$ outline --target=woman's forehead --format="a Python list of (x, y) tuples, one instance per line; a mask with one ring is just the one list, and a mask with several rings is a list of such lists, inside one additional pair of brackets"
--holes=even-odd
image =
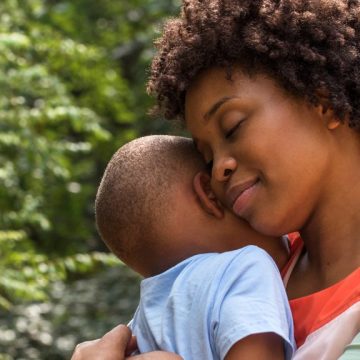
[(197, 117), (202, 117), (205, 121), (227, 102), (233, 99), (243, 99), (244, 101), (255, 100), (264, 101), (276, 96), (282, 95), (286, 94), (276, 81), (261, 73), (251, 76), (238, 69), (234, 69), (230, 79), (227, 72), (224, 68), (211, 68), (201, 73), (192, 84), (186, 94), (185, 101), (185, 122), (187, 126), (190, 118)]

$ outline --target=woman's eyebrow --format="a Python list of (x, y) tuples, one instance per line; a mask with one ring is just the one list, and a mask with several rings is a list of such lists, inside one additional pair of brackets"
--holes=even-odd
[(209, 110), (204, 114), (204, 119), (206, 122), (218, 111), (220, 107), (228, 101), (239, 97), (235, 96), (225, 96), (213, 104)]

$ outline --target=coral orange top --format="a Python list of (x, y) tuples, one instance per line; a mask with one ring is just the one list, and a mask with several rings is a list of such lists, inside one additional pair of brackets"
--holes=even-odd
[[(360, 267), (344, 279), (330, 287), (315, 293), (299, 298), (290, 301), (295, 327), (295, 336), (298, 347), (294, 359), (298, 360), (307, 359), (325, 360), (337, 359), (342, 354), (344, 349), (360, 331)], [(282, 272), (285, 284), (290, 276), (291, 272), (297, 261), (302, 251), (303, 247), (301, 238), (296, 234), (290, 234), (289, 238), (291, 246), (291, 253), (289, 262)]]

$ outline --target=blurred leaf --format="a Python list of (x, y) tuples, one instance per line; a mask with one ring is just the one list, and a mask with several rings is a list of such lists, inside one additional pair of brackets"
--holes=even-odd
[[(96, 190), (107, 162), (118, 147), (135, 137), (149, 133), (173, 131), (163, 120), (149, 121), (147, 112), (151, 102), (145, 92), (145, 84), (149, 62), (153, 53), (153, 39), (164, 17), (176, 11), (179, 5), (178, 0), (135, 0), (131, 1), (105, 0), (1, 0), (0, 6), (0, 166), (0, 315), (3, 315), (0, 330), (0, 359), (65, 359), (69, 357), (69, 348), (76, 338), (93, 335), (85, 324), (88, 319), (92, 320), (93, 312), (85, 310), (80, 315), (90, 319), (68, 318), (64, 309), (48, 303), (50, 291), (57, 283), (61, 287), (78, 278), (86, 278), (99, 273), (103, 269), (120, 263), (114, 256), (107, 253), (96, 231), (93, 206)], [(138, 300), (129, 281), (122, 288), (122, 297), (111, 288), (113, 281), (107, 283), (110, 301), (116, 310), (133, 304)], [(50, 312), (50, 308), (61, 313), (56, 319), (58, 328), (46, 322), (43, 328), (36, 321)], [(65, 292), (71, 299), (70, 306), (85, 300), (75, 293)], [(95, 311), (102, 323), (106, 323), (101, 307)], [(86, 304), (88, 309), (97, 297), (92, 292)], [(72, 320), (85, 326), (74, 327)], [(17, 314), (18, 308), (25, 309), (22, 315)], [(57, 332), (58, 342), (51, 332)]]

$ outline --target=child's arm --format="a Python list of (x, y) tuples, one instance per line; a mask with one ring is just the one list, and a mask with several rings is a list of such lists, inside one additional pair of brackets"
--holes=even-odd
[(264, 360), (284, 360), (284, 350), (283, 341), (281, 337), (275, 334), (271, 333), (264, 333), (249, 336), (241, 340), (232, 346), (225, 358), (225, 360), (237, 360), (241, 359)]

